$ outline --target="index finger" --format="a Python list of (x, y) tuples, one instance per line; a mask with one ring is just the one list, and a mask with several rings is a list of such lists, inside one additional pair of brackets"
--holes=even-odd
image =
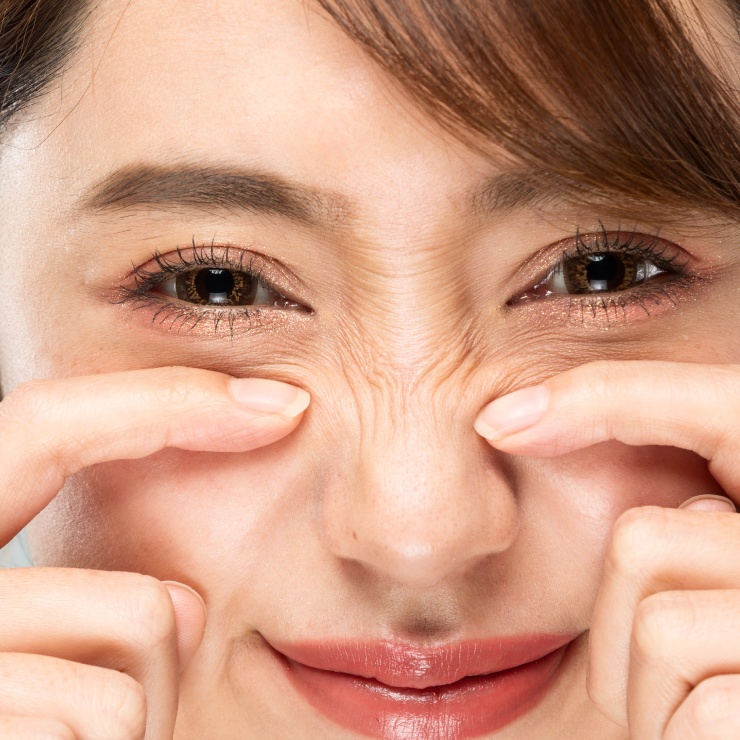
[(598, 361), (577, 367), (548, 379), (539, 385), (519, 390), (495, 400), (484, 408), (476, 420), (476, 430), (498, 449), (515, 454), (543, 457), (556, 456), (608, 440), (616, 440), (631, 445), (669, 445), (693, 451), (709, 461), (712, 474), (727, 493), (736, 498), (740, 495), (740, 368), (734, 365), (711, 365), (654, 361)]
[(90, 465), (116, 459), (142, 458), (167, 447), (204, 451), (241, 452), (264, 446), (285, 436), (297, 426), (310, 398), (306, 391), (281, 382), (257, 378), (234, 378), (222, 373), (202, 369), (174, 366), (58, 379), (36, 380), (21, 384), (0, 402), (0, 546), (9, 540), (51, 501), (69, 476)]

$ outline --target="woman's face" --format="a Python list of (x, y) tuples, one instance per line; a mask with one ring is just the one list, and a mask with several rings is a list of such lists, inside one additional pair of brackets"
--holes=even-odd
[[(648, 502), (673, 507), (692, 495), (719, 491), (700, 458), (673, 448), (631, 447), (612, 442), (554, 459), (522, 459), (494, 451), (472, 429), (476, 413), (492, 398), (590, 360), (639, 358), (723, 362), (737, 354), (736, 266), (727, 232), (683, 223), (639, 223), (622, 213), (575, 208), (547, 193), (535, 204), (523, 189), (507, 187), (508, 160), (473, 154), (424, 116), (331, 21), (300, 0), (223, 0), (207, 3), (111, 0), (100, 6), (71, 68), (6, 137), (2, 155), (0, 370), (5, 391), (30, 378), (79, 375), (166, 365), (185, 365), (288, 382), (310, 391), (312, 403), (297, 431), (269, 447), (239, 455), (166, 449), (148, 458), (99, 464), (76, 474), (30, 528), (35, 564), (136, 571), (191, 584), (209, 606), (205, 639), (183, 678), (177, 738), (355, 737), (295, 691), (269, 645), (387, 640), (413, 649), (514, 636), (559, 635), (572, 640), (542, 702), (501, 731), (500, 738), (623, 736), (589, 705), (584, 684), (589, 620), (612, 524), (622, 511)], [(511, 302), (538, 284), (580, 234), (598, 234), (602, 222), (607, 232), (655, 232), (682, 247), (691, 266), (722, 267), (711, 282), (675, 288), (674, 301), (643, 297), (619, 307), (582, 296)], [(134, 268), (159, 269), (152, 255), (222, 260), (228, 245), (230, 258), (252, 266), (283, 299), (246, 317), (243, 307), (215, 309), (168, 298), (163, 287), (142, 300), (118, 302)]]

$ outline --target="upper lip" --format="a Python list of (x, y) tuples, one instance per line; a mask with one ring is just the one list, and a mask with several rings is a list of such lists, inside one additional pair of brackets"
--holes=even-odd
[(288, 659), (312, 668), (370, 678), (392, 687), (420, 689), (451, 684), (467, 676), (480, 676), (513, 668), (539, 659), (555, 651), (574, 639), (575, 635), (550, 634), (504, 636), (482, 640), (473, 640), (432, 647), (421, 647), (393, 641), (366, 641), (270, 642), (271, 646)]

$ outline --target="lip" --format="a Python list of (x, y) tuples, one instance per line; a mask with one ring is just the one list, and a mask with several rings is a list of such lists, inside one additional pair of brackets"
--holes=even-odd
[(337, 724), (358, 733), (386, 740), (463, 740), (496, 731), (531, 709), (543, 698), (567, 647), (576, 635), (539, 634), (522, 636), (508, 636), (480, 641), (468, 641), (428, 648), (388, 641), (342, 641), (286, 643), (269, 642), (294, 688), (316, 709)]

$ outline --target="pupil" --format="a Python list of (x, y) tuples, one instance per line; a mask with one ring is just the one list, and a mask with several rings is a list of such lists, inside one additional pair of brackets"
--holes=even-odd
[(605, 253), (590, 255), (588, 267), (587, 265), (586, 276), (591, 290), (596, 291), (610, 291), (617, 290), (622, 286), (625, 276), (625, 266), (621, 258), (614, 254)]
[(228, 303), (229, 295), (234, 288), (234, 279), (232, 274), (229, 270), (223, 269), (209, 268), (199, 271), (195, 279), (195, 286), (198, 296), (207, 302), (216, 303)]

